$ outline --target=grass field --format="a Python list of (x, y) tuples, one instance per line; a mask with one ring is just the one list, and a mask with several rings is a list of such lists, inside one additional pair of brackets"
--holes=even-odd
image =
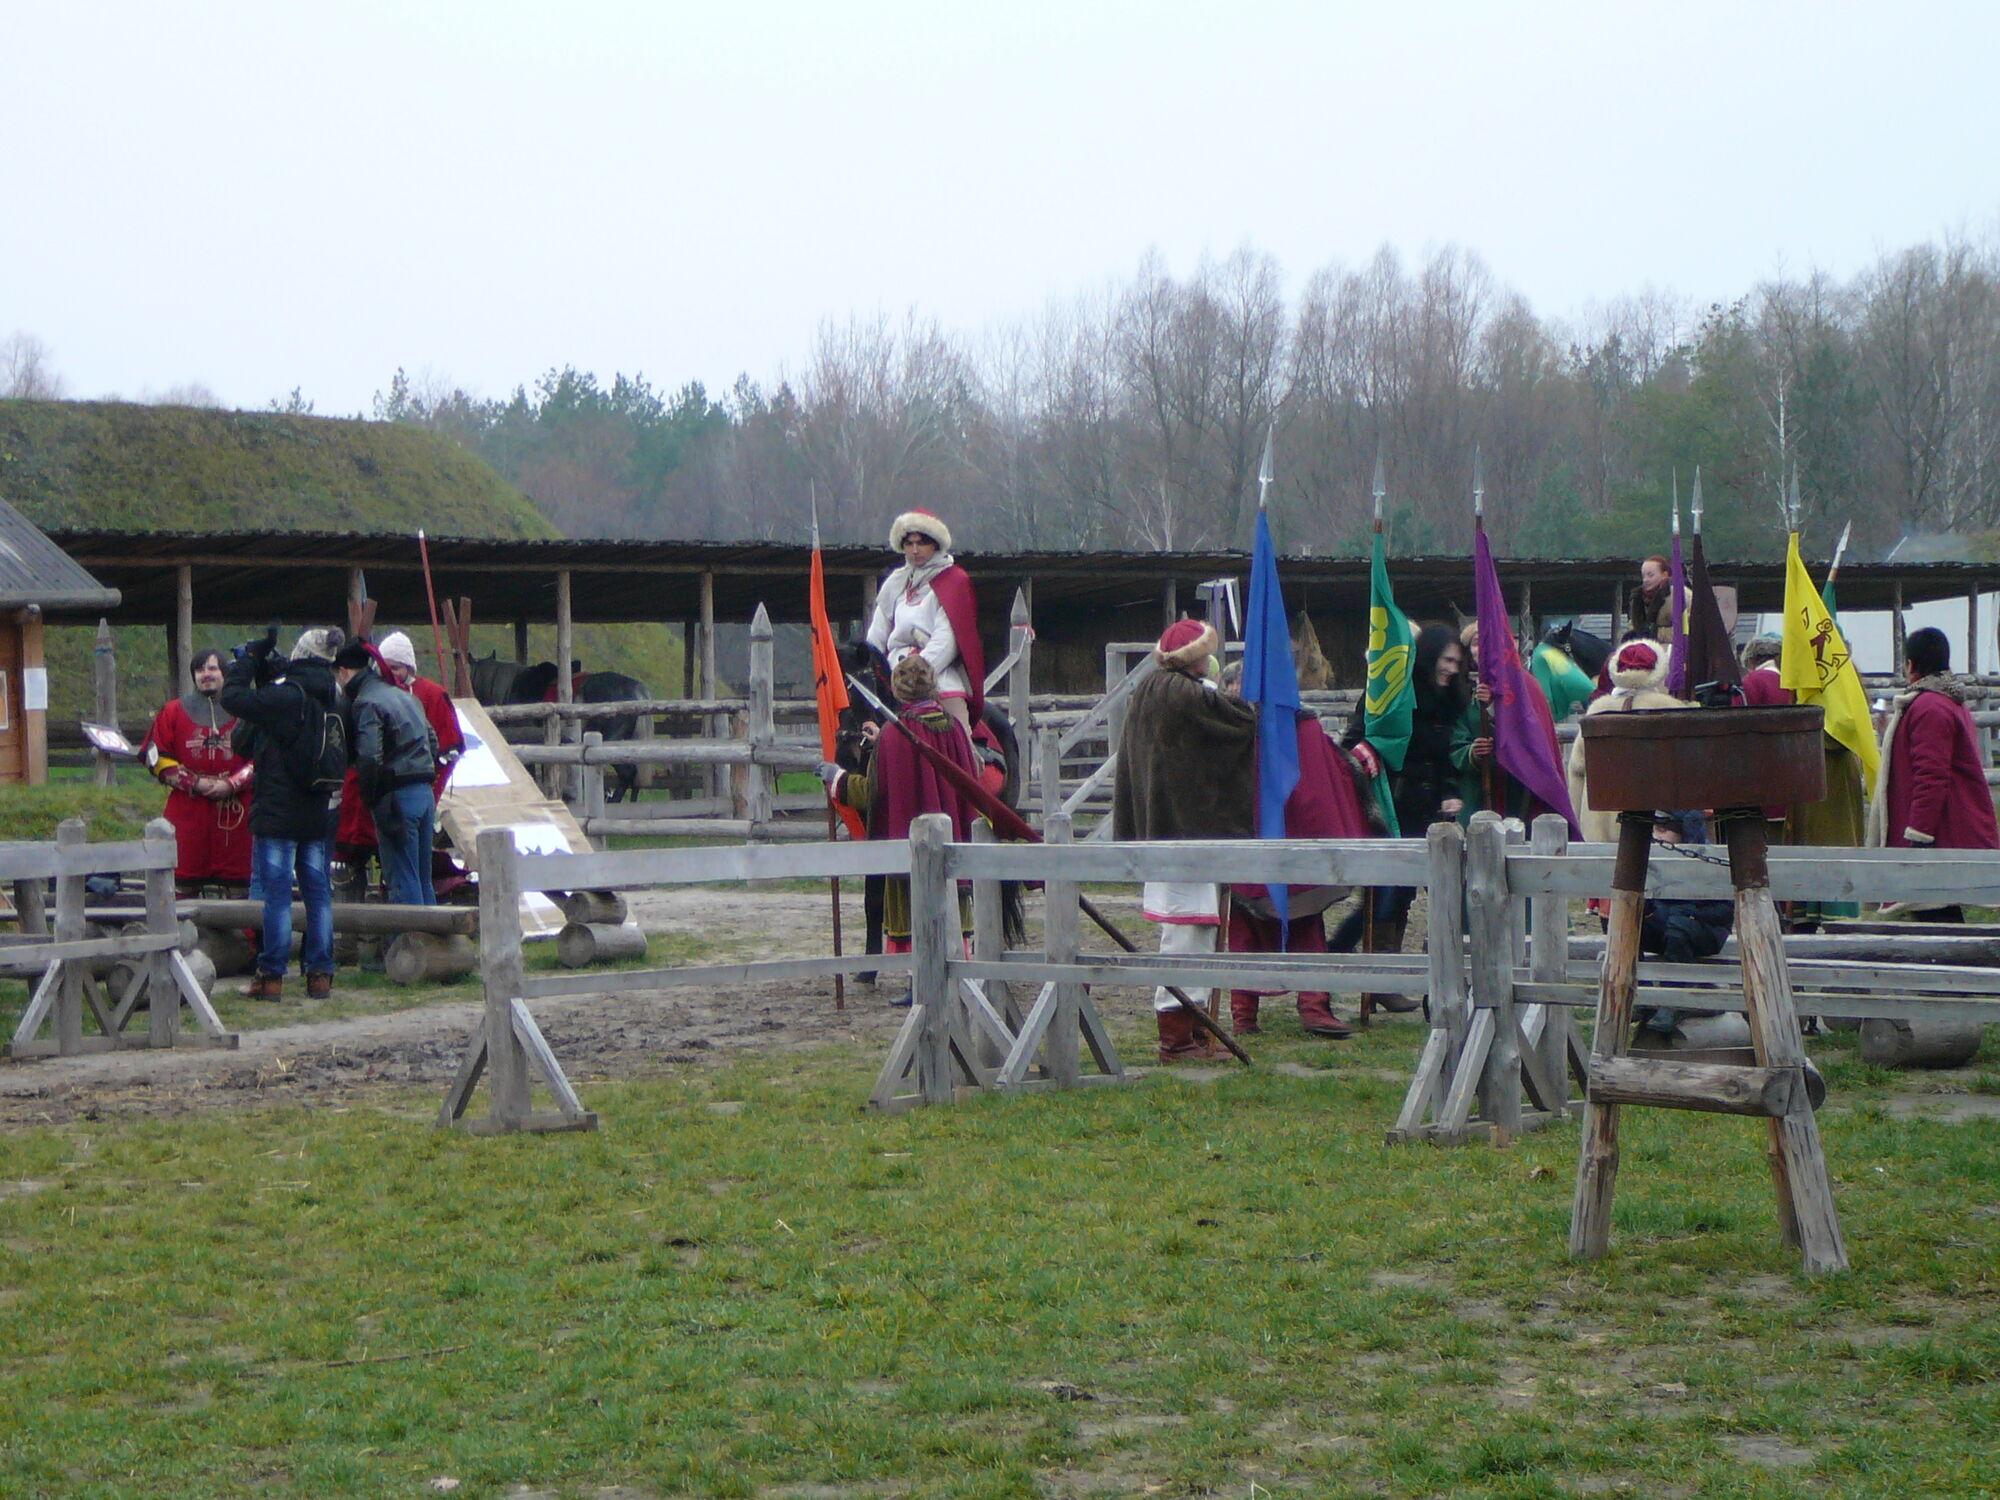
[(1420, 1030), (1397, 1024), (1342, 1046), (1307, 1041), (1284, 1019), (1256, 1046), (1260, 1066), (1199, 1082), (1164, 1071), (1127, 1089), (980, 1101), (888, 1119), (859, 1112), (876, 1056), (845, 1046), (585, 1091), (606, 1123), (597, 1135), (478, 1139), (433, 1132), (434, 1096), (385, 1090), (345, 1109), (232, 1112), (192, 1122), (93, 1122), (0, 1137), (0, 1495), (541, 1495), (873, 1496), (1963, 1496), (2000, 1492), (2000, 1125), (1900, 1119), (1893, 1090), (1910, 1082), (1863, 1066), (1837, 1041), (1824, 1058), (1834, 1093), (1823, 1122), (1854, 1272), (1808, 1282), (1778, 1242), (1759, 1128), (1745, 1120), (1629, 1111), (1613, 1257), (1590, 1267), (1563, 1259), (1576, 1135), (1561, 1127), (1502, 1150), (1383, 1147)]

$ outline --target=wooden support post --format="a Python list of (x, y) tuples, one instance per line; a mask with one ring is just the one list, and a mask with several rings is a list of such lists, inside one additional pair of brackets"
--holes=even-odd
[[(100, 617), (93, 648), (93, 714), (96, 722), (112, 729), (118, 728), (117, 670), (115, 638), (107, 619)], [(115, 785), (116, 765), (111, 753), (100, 750), (94, 754), (93, 783), (101, 788)]]
[(953, 1097), (951, 1046), (952, 999), (946, 966), (959, 939), (955, 894), (946, 875), (944, 849), (951, 835), (950, 819), (942, 814), (925, 814), (913, 820), (910, 829), (910, 911), (912, 930), (912, 1003), (922, 1010), (915, 1057), (918, 1091), (925, 1104), (948, 1103)]
[[(83, 1017), (85, 965), (64, 960), (60, 967), (54, 1014), (54, 1032), (58, 1055), (74, 1055), (83, 1051)], [(58, 943), (83, 940), (87, 933), (85, 914), (86, 896), (85, 876), (80, 873), (58, 875), (56, 882), (55, 938)], [(86, 841), (86, 825), (80, 818), (63, 819), (56, 831), (57, 846), (68, 851), (80, 848)]]
[(175, 615), (170, 641), (170, 678), (168, 698), (177, 697), (189, 688), (192, 657), (194, 652), (192, 566), (184, 563), (175, 568)]
[(1463, 957), (1465, 831), (1453, 821), (1433, 823), (1427, 833), (1429, 868), (1427, 946), (1429, 1015), (1433, 1026), (1446, 1032), (1445, 1077), (1455, 1076), (1462, 1056), (1470, 1020)]
[(1967, 643), (1964, 672), (1969, 676), (1976, 676), (1978, 672), (1978, 615), (1979, 594), (1976, 587), (1967, 594), (1968, 619), (1967, 632)]
[[(138, 965), (144, 969), (143, 987), (148, 999), (148, 1046), (155, 1048), (173, 1048), (179, 1031), (181, 1003), (169, 952), (147, 953)], [(175, 904), (175, 871), (170, 867), (145, 871), (144, 882), (146, 916), (145, 929), (150, 934), (179, 933), (179, 920)], [(173, 841), (176, 836), (172, 825), (163, 818), (150, 821), (145, 829), (148, 841)]]
[(1040, 791), (1039, 801), (1044, 832), (1049, 827), (1049, 820), (1060, 813), (1063, 800), (1061, 778), (1061, 751), (1060, 734), (1053, 727), (1045, 727), (1038, 733), (1036, 760)]
[[(698, 645), (700, 672), (700, 699), (713, 700), (721, 696), (717, 676), (716, 630), (714, 608), (714, 574), (705, 570), (699, 577)], [(712, 799), (720, 795), (723, 787), (735, 779), (720, 767), (705, 767), (702, 772), (704, 796)], [(726, 727), (719, 717), (711, 715), (703, 719), (703, 734), (708, 737), (719, 737)]]
[(682, 685), (681, 696), (685, 699), (696, 698), (695, 683), (695, 671), (697, 656), (695, 623), (691, 620), (683, 620), (681, 624), (682, 666)]
[(478, 839), (481, 958), (486, 1056), (491, 1118), (501, 1129), (517, 1129), (530, 1112), (530, 1089), (526, 1053), (513, 1031), (512, 1007), (521, 990), (523, 965), (518, 858), (510, 829), (484, 829)]
[[(1566, 978), (1569, 918), (1567, 898), (1556, 894), (1530, 898), (1530, 977), (1536, 983), (1563, 983)], [(1542, 1024), (1534, 1043), (1543, 1075), (1566, 1093), (1571, 1025), (1567, 1006), (1543, 1006)], [(1567, 824), (1557, 814), (1543, 814), (1534, 820), (1530, 845), (1536, 855), (1561, 856), (1567, 849)], [(1564, 1108), (1567, 1099), (1543, 1101), (1552, 1111)]]
[(1898, 577), (1892, 581), (1892, 660), (1889, 671), (1899, 678), (1902, 676), (1905, 657), (1906, 624), (1904, 614), (1904, 595), (1902, 578)]
[(49, 928), (46, 907), (46, 891), (43, 879), (18, 880), (14, 884), (14, 898), (20, 932), (24, 935), (49, 935)]
[[(603, 734), (594, 730), (587, 730), (582, 737), (584, 761), (579, 770), (581, 781), (581, 800), (584, 818), (602, 819), (605, 815), (604, 767), (601, 763), (590, 761), (590, 752), (603, 744)], [(598, 847), (604, 847), (601, 840)]]
[[(1628, 1054), (1643, 915), (1645, 880), (1650, 857), (1651, 819), (1646, 813), (1623, 812), (1619, 819), (1619, 838), (1612, 883), (1612, 905), (1602, 969), (1592, 1051), (1594, 1073), (1597, 1059)], [(1618, 1104), (1586, 1103), (1569, 1246), (1572, 1257), (1599, 1259), (1608, 1251), (1611, 1214), (1619, 1163)]]
[[(1757, 1062), (1764, 1069), (1803, 1070), (1806, 1063), (1776, 909), (1770, 894), (1764, 818), (1753, 811), (1724, 819), (1736, 905), (1735, 935), (1739, 948), (1746, 1012)], [(1771, 1167), (1786, 1242), (1800, 1249), (1808, 1275), (1846, 1269), (1847, 1261), (1815, 1117), (1801, 1087), (1788, 1113), (1769, 1121)]]
[[(1048, 1074), (1058, 1088), (1076, 1087), (1080, 1080), (1080, 1026), (1082, 987), (1074, 982), (1059, 982), (1056, 987), (1054, 1013), (1047, 1030), (1045, 1058)], [(1076, 881), (1051, 878), (1044, 883), (1044, 956), (1049, 963), (1074, 964), (1079, 946), (1080, 886)], [(1067, 845), (1074, 839), (1071, 817), (1058, 811), (1045, 821), (1044, 842), (1050, 845)]]
[[(1004, 951), (1002, 902), (1000, 881), (982, 877), (972, 882), (973, 954), (981, 960), (996, 960)], [(1012, 996), (1012, 985), (1005, 981), (986, 980), (985, 991), (989, 1004), (1007, 1023), (1010, 1030), (1019, 1030), (1019, 1018)], [(982, 1028), (979, 1032), (979, 1056), (982, 1066), (996, 1070), (1005, 1060), (1005, 1051), (991, 1034)], [(996, 842), (996, 834), (988, 822), (980, 818), (971, 825), (971, 842), (987, 847)]]
[(1032, 730), (1031, 692), (1032, 688), (1031, 654), (1034, 635), (1026, 591), (1017, 588), (1010, 612), (1009, 651), (1017, 658), (1008, 680), (1008, 706), (1018, 743), (1024, 746), (1029, 743)]
[(1492, 1011), (1493, 1038), (1480, 1078), (1481, 1115), (1492, 1124), (1501, 1143), (1519, 1134), (1521, 1114), (1519, 1034), (1513, 999), (1514, 918), (1506, 888), (1505, 859), (1507, 832), (1498, 814), (1484, 810), (1471, 818), (1466, 840), (1466, 888), (1468, 923), (1471, 935), (1471, 984), (1473, 1008)]
[(517, 619), (513, 623), (514, 658), (517, 665), (525, 666), (529, 664), (530, 654), (529, 623), (524, 619)]
[[(564, 704), (574, 703), (573, 667), (574, 647), (572, 574), (567, 568), (557, 571), (556, 609), (557, 703)], [(576, 797), (576, 784), (566, 767), (556, 770), (556, 783), (565, 799), (572, 800)], [(571, 720), (560, 723), (559, 740), (580, 742), (581, 720)]]
[(1163, 613), (1163, 630), (1172, 626), (1179, 619), (1178, 593), (1177, 580), (1169, 576), (1164, 582), (1162, 599)]
[(749, 695), (748, 736), (754, 756), (747, 766), (747, 815), (756, 829), (772, 821), (774, 770), (755, 757), (756, 751), (775, 747), (775, 701), (774, 632), (766, 607), (760, 602), (753, 617), (749, 634)]

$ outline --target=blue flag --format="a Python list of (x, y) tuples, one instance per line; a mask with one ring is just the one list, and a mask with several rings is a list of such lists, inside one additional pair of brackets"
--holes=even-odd
[[(1285, 837), (1285, 805), (1300, 777), (1297, 722), (1300, 699), (1286, 613), (1277, 576), (1274, 547), (1264, 511), (1258, 513), (1245, 632), (1243, 697), (1258, 707), (1258, 837)], [(1272, 883), (1267, 887), (1283, 934), (1289, 919), (1287, 886)]]

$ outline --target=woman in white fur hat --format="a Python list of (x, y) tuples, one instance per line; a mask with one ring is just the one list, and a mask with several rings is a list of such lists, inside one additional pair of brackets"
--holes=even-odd
[[(1620, 645), (1607, 666), (1613, 690), (1589, 703), (1585, 716), (1624, 711), (1689, 708), (1693, 705), (1665, 692), (1670, 653), (1667, 645), (1636, 638)], [(1618, 812), (1593, 809), (1589, 804), (1583, 739), (1580, 733), (1570, 748), (1567, 772), (1570, 798), (1587, 842), (1615, 843), (1618, 839)]]
[(867, 634), (868, 643), (886, 656), (892, 669), (909, 655), (920, 654), (932, 665), (937, 684), (935, 697), (945, 711), (967, 728), (983, 711), (985, 663), (978, 632), (976, 606), (970, 578), (953, 560), (950, 531), (939, 517), (920, 509), (897, 516), (890, 529), (890, 545), (905, 561), (882, 582)]

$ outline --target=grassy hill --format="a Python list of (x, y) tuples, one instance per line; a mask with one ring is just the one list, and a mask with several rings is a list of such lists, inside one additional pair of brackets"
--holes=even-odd
[(419, 525), (440, 536), (550, 538), (561, 535), (528, 499), (467, 450), (418, 427), (356, 420), (136, 404), (0, 400), (0, 493), (41, 527), (97, 527), (152, 530), (283, 529), (406, 533)]

